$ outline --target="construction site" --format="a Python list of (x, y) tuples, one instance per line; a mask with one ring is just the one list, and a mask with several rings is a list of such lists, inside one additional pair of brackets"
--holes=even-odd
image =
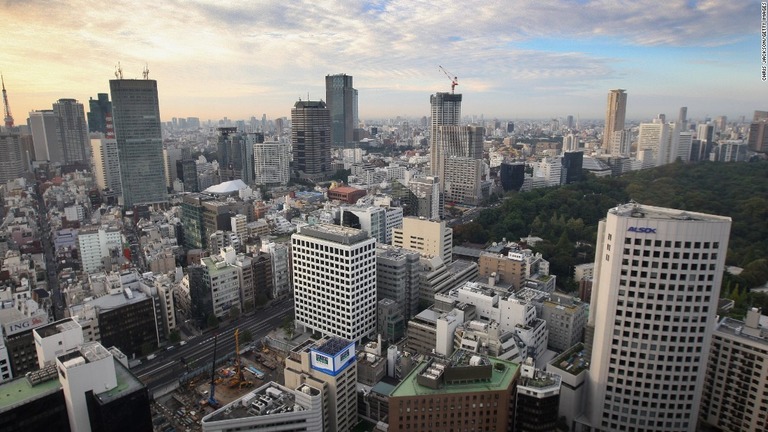
[(260, 341), (240, 347), (237, 342), (237, 351), (234, 356), (230, 355), (224, 359), (215, 360), (205, 373), (201, 373), (180, 384), (179, 388), (170, 393), (155, 400), (151, 407), (154, 431), (159, 432), (201, 431), (200, 420), (206, 415), (227, 404), (243, 396), (250, 391), (270, 381), (283, 382), (284, 355)]

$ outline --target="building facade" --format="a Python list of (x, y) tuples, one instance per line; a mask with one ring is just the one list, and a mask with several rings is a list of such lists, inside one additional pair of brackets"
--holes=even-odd
[(332, 174), (331, 159), (331, 124), (330, 113), (324, 101), (304, 101), (298, 100), (291, 111), (292, 126), (291, 133), (291, 138), (293, 153), (293, 171), (295, 177), (306, 178), (314, 181), (323, 180)]
[(106, 136), (91, 137), (91, 150), (93, 171), (96, 183), (101, 190), (108, 189), (119, 194), (122, 194), (122, 188), (119, 157), (117, 142), (114, 138), (106, 138)]
[(452, 238), (453, 230), (443, 222), (427, 220), (425, 218), (409, 217), (403, 218), (403, 224), (402, 228), (393, 229), (392, 244), (394, 246), (416, 251), (425, 256), (436, 256), (441, 258), (444, 263), (448, 264), (452, 262)]
[(87, 124), (85, 118), (84, 108), (82, 104), (73, 99), (59, 99), (53, 106), (53, 111), (58, 121), (59, 142), (61, 143), (65, 164), (72, 164), (78, 162), (83, 162), (87, 160), (87, 150), (89, 141)]
[(254, 178), (254, 183), (261, 185), (278, 185), (285, 186), (290, 180), (290, 148), (288, 144), (277, 142), (265, 142), (253, 144), (254, 169), (255, 173)]
[(157, 86), (157, 81), (148, 79), (140, 80), (119, 79), (110, 81), (110, 90), (112, 99), (115, 133), (119, 156), (122, 188), (125, 208), (139, 204), (163, 203), (167, 201), (162, 139)]
[(624, 89), (616, 89), (610, 91), (608, 95), (605, 125), (603, 136), (603, 149), (609, 149), (614, 132), (624, 130), (625, 124), (625, 119), (627, 100), (627, 95)]
[(696, 428), (719, 293), (729, 238), (730, 218), (630, 203), (610, 209), (605, 220), (599, 223), (591, 306), (586, 341), (590, 353), (588, 417), (592, 431), (642, 430), (649, 431), (692, 431)]
[(353, 88), (353, 77), (345, 74), (336, 74), (325, 76), (326, 96), (326, 101), (331, 119), (331, 141), (334, 147), (345, 147), (354, 141), (354, 130), (357, 126), (357, 90)]
[(376, 273), (375, 240), (361, 230), (325, 224), (302, 227), (291, 239), (293, 264), (293, 279), (296, 314), (296, 324), (320, 333), (356, 341), (373, 334), (376, 327)]

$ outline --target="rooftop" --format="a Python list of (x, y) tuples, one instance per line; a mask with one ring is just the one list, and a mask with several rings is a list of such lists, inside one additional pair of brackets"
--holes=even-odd
[(577, 375), (583, 371), (589, 368), (589, 362), (587, 359), (584, 344), (580, 343), (574, 346), (557, 357), (551, 362), (552, 366), (563, 371), (573, 375)]
[(16, 378), (0, 385), (0, 414), (15, 407), (55, 392), (60, 390), (61, 386), (58, 379), (56, 365), (52, 365), (39, 371), (33, 372), (26, 377)]
[(131, 291), (131, 298), (127, 297), (124, 291), (122, 291), (118, 294), (103, 295), (78, 305), (71, 306), (72, 315), (76, 315), (79, 310), (83, 309), (86, 305), (90, 305), (102, 310), (109, 310), (118, 308), (126, 305), (140, 302), (148, 299), (147, 295), (138, 291)]
[(620, 205), (609, 210), (609, 213), (624, 217), (655, 219), (687, 221), (709, 221), (714, 222), (731, 221), (731, 218), (722, 216), (658, 207), (644, 205), (634, 202)]
[(81, 327), (77, 322), (77, 321), (71, 318), (66, 318), (50, 324), (40, 327), (34, 330), (43, 338), (46, 338), (57, 334), (65, 332), (72, 329), (80, 329)]
[(128, 370), (122, 363), (115, 359), (115, 368), (117, 383), (117, 387), (95, 395), (96, 398), (103, 404), (108, 403), (125, 395), (133, 393), (145, 387), (145, 385)]
[[(266, 415), (278, 415), (284, 413), (309, 410), (310, 407), (297, 403), (293, 391), (274, 382), (270, 382), (246, 394), (242, 397), (204, 417), (202, 421), (203, 423)], [(321, 391), (304, 384), (297, 390), (312, 396), (319, 396)]]
[(217, 184), (212, 186), (208, 188), (203, 191), (204, 193), (213, 194), (229, 194), (237, 192), (242, 189), (246, 188), (248, 186), (241, 180), (237, 179), (237, 180), (228, 181)]
[[(427, 372), (427, 368), (434, 366), (432, 362), (423, 362), (413, 369), (391, 393), (389, 397), (403, 397), (440, 394), (450, 394), (470, 392), (499, 391), (508, 389), (518, 374), (519, 365), (505, 360), (474, 355), (468, 356), (464, 350), (457, 350), (450, 360), (450, 367), (475, 367), (491, 366), (491, 372), (490, 379), (484, 380), (467, 380), (443, 385), (438, 388), (432, 388), (424, 386), (418, 383), (418, 378), (422, 373)], [(477, 366), (472, 364), (477, 356), (481, 358), (481, 364)], [(438, 363), (444, 364), (444, 360)]]
[(335, 337), (332, 337), (324, 343), (316, 348), (315, 350), (328, 355), (333, 356), (337, 354), (345, 349), (351, 344), (353, 344), (353, 342), (349, 340)]
[(562, 378), (559, 375), (539, 370), (536, 370), (534, 377), (521, 377), (520, 381), (517, 386), (525, 387), (539, 391), (544, 391), (560, 387)]
[(329, 224), (321, 223), (319, 224), (302, 226), (298, 234), (339, 243), (346, 245), (350, 245), (371, 239), (365, 231), (353, 228)]

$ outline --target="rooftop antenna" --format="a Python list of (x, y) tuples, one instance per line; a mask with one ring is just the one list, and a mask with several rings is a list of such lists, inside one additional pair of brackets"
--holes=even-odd
[(116, 65), (115, 75), (116, 79), (122, 80), (123, 78), (123, 73), (120, 63), (119, 61), (117, 67)]
[(142, 74), (144, 79), (147, 80), (148, 78), (149, 73), (148, 64), (145, 63), (145, 67)]

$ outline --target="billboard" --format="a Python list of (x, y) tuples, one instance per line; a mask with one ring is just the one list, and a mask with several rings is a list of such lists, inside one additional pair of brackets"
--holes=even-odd
[(39, 327), (48, 323), (48, 316), (46, 312), (32, 317), (26, 317), (19, 320), (8, 323), (4, 326), (5, 335), (9, 336)]
[(347, 343), (342, 349), (326, 349), (335, 347), (329, 347), (327, 343), (319, 349), (313, 348), (310, 350), (311, 362), (311, 367), (324, 373), (335, 376), (344, 370), (350, 364), (355, 360), (355, 342), (343, 341)]

